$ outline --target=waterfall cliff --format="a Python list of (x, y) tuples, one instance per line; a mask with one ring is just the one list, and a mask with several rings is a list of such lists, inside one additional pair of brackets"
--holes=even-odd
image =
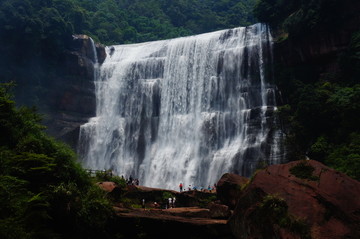
[(116, 174), (139, 178), (142, 185), (176, 189), (178, 184), (201, 186), (206, 187), (215, 183), (226, 172), (233, 172), (249, 177), (259, 165), (280, 163), (283, 157), (282, 133), (274, 113), (276, 109), (276, 89), (272, 81), (272, 40), (268, 27), (262, 23), (247, 27), (243, 27), (176, 39), (107, 47), (107, 59), (100, 67), (95, 83), (97, 104), (96, 116), (81, 127), (78, 150), (84, 167), (95, 169), (112, 169)]

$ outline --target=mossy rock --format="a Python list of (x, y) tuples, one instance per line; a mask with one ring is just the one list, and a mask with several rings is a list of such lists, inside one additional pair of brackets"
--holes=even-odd
[(318, 181), (319, 179), (319, 177), (313, 175), (315, 168), (306, 161), (301, 161), (301, 162), (291, 168), (290, 169), (290, 173), (298, 178), (305, 179), (313, 181)]

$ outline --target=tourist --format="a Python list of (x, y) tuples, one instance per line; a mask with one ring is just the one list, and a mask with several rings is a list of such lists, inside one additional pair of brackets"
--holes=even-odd
[(176, 199), (177, 198), (173, 197), (172, 202), (172, 207), (175, 208), (175, 205)]
[(145, 199), (142, 199), (142, 207), (145, 211)]
[(183, 184), (181, 183), (180, 182), (179, 189), (180, 187), (180, 192), (182, 192), (183, 188)]
[(172, 199), (171, 196), (168, 200), (168, 208), (172, 208)]

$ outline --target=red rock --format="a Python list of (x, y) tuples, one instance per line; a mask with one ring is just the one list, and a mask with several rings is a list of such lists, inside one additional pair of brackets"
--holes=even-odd
[(97, 184), (99, 185), (99, 187), (105, 191), (108, 192), (112, 192), (116, 186), (117, 185), (113, 182), (101, 182)]
[(220, 179), (217, 184), (216, 191), (217, 189), (217, 195), (222, 204), (224, 204), (228, 206), (232, 209), (234, 209), (237, 203), (237, 201), (241, 194), (241, 187), (249, 182), (249, 179), (246, 178), (239, 175), (230, 173), (225, 173)]
[(220, 204), (215, 203), (211, 203), (209, 207), (210, 213), (210, 217), (213, 218), (219, 218), (228, 219), (231, 215), (231, 211), (230, 211), (228, 206)]
[[(257, 173), (252, 182), (243, 194), (239, 200), (238, 205), (230, 221), (233, 231), (237, 238), (242, 238), (246, 230), (253, 230), (251, 236), (257, 233), (261, 235), (262, 232), (256, 231), (255, 225), (239, 226), (248, 223), (249, 216), (259, 204), (265, 195), (274, 195), (285, 200), (288, 207), (288, 213), (298, 219), (303, 219), (308, 225), (311, 238), (325, 239), (334, 238), (360, 238), (360, 182), (359, 182), (316, 161), (311, 160), (305, 162), (314, 168), (313, 175), (319, 178), (318, 180), (312, 181), (308, 179), (301, 179), (291, 174), (290, 169), (303, 161), (296, 161), (281, 165), (273, 165)], [(278, 238), (298, 238), (298, 235), (292, 234), (283, 230), (274, 230)]]

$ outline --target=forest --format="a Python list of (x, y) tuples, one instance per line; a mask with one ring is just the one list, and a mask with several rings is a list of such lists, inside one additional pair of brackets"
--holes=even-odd
[(105, 196), (104, 192), (95, 184), (94, 178), (89, 177), (87, 173), (76, 161), (76, 155), (68, 146), (55, 140), (44, 132), (44, 127), (40, 123), (41, 118), (34, 109), (25, 107), (16, 108), (12, 96), (13, 84), (2, 84), (0, 90), (0, 128), (1, 132), (0, 141), (0, 201), (1, 205), (0, 214), (0, 238), (98, 238), (101, 234), (102, 238), (106, 238), (111, 220), (114, 214), (110, 202)]
[[(100, 238), (114, 238), (111, 231), (113, 213), (110, 202), (76, 161), (76, 154), (66, 145), (47, 135), (40, 116), (34, 107), (20, 106), (25, 104), (39, 107), (43, 104), (41, 96), (55, 75), (61, 74), (60, 62), (73, 34), (87, 34), (97, 42), (108, 45), (149, 41), (184, 36), (240, 26), (246, 26), (259, 21), (270, 24), (278, 44), (289, 42), (294, 45), (300, 44), (306, 36), (320, 37), (338, 33), (350, 27), (351, 37), (348, 46), (335, 56), (336, 69), (322, 69), (312, 62), (301, 62), (287, 66), (281, 63), (275, 63), (275, 81), (282, 94), (283, 100), (278, 113), (287, 135), (288, 160), (302, 159), (306, 156), (347, 174), (356, 180), (360, 180), (360, 134), (358, 121), (360, 113), (360, 33), (357, 1), (348, 0), (313, 0), (307, 1), (287, 0), (148, 0), (45, 0), (41, 1), (21, 0), (1, 0), (0, 5), (0, 83), (0, 145), (0, 238)], [(19, 90), (32, 95), (32, 99), (18, 98)]]

